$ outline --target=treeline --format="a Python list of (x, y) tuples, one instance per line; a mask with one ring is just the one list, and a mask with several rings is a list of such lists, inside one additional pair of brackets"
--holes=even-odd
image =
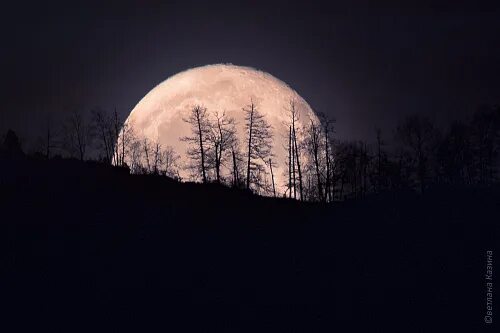
[(71, 112), (60, 126), (55, 126), (48, 120), (42, 134), (36, 140), (34, 152), (35, 156), (47, 159), (56, 158), (75, 158), (82, 161), (93, 160), (112, 166), (127, 167), (133, 174), (151, 174), (168, 176), (172, 178), (179, 178), (177, 164), (180, 157), (170, 145), (163, 147), (159, 142), (141, 137), (135, 132), (133, 127), (120, 117), (117, 111), (109, 112), (102, 109), (94, 109), (89, 113), (85, 113), (78, 110)]
[(498, 182), (498, 154), (500, 146), (500, 107), (483, 107), (474, 113), (469, 121), (455, 121), (442, 130), (438, 128), (426, 117), (417, 115), (409, 116), (398, 125), (392, 136), (392, 142), (385, 138), (380, 129), (376, 130), (374, 143), (370, 144), (362, 141), (352, 142), (333, 142), (335, 154), (333, 175), (337, 194), (335, 199), (343, 199), (347, 197), (361, 197), (369, 193), (377, 193), (390, 190), (411, 189), (424, 193), (430, 186), (488, 186)]
[[(431, 186), (439, 185), (464, 186), (478, 185), (487, 186), (498, 181), (498, 153), (500, 145), (500, 107), (485, 107), (478, 109), (468, 121), (455, 121), (444, 129), (439, 129), (425, 116), (415, 115), (405, 118), (392, 133), (384, 133), (379, 129), (375, 130), (373, 142), (338, 140), (335, 136), (335, 120), (321, 113), (318, 119), (300, 119), (301, 114), (292, 100), (286, 109), (287, 119), (284, 125), (288, 129), (286, 147), (273, 147), (274, 131), (257, 105), (252, 101), (242, 108), (244, 136), (239, 136), (235, 119), (222, 112), (207, 109), (200, 105), (194, 106), (183, 119), (191, 128), (190, 134), (179, 139), (189, 146), (186, 152), (177, 152), (171, 147), (138, 135), (132, 126), (119, 117), (118, 113), (95, 109), (86, 117), (80, 112), (72, 112), (61, 127), (56, 128), (49, 123), (37, 142), (36, 156), (48, 159), (58, 155), (82, 160), (93, 159), (109, 165), (128, 167), (133, 174), (165, 175), (180, 181), (182, 171), (188, 172), (191, 179), (206, 183), (213, 182), (250, 190), (261, 195), (292, 198), (297, 200), (329, 202), (362, 197), (370, 193), (409, 189), (424, 193)], [(286, 154), (285, 161), (278, 161), (273, 152), (282, 148)], [(279, 162), (283, 164), (280, 169), (282, 182), (277, 184)], [(7, 141), (13, 142), (11, 133)], [(182, 159), (180, 153), (185, 153), (186, 158)]]
[[(252, 99), (249, 104), (243, 107), (243, 135), (238, 136), (235, 119), (222, 112), (208, 110), (200, 105), (194, 106), (183, 120), (190, 125), (190, 135), (179, 138), (188, 144), (187, 157), (188, 163), (182, 167), (189, 171), (191, 178), (205, 183), (213, 182), (250, 190), (258, 194), (270, 196), (282, 196), (302, 200), (334, 201), (333, 163), (334, 157), (333, 143), (334, 121), (322, 114), (321, 121), (315, 118), (304, 121), (300, 119), (301, 112), (297, 109), (295, 101), (291, 100), (285, 110), (287, 116), (284, 125), (288, 130), (287, 147), (274, 147), (274, 135), (279, 134), (269, 123), (257, 104)], [(275, 173), (280, 162), (284, 164), (284, 175), (285, 183), (276, 183), (279, 178)], [(277, 161), (274, 151), (278, 149), (286, 149), (287, 161)], [(300, 124), (309, 124), (305, 127)], [(314, 173), (316, 178), (311, 178)]]

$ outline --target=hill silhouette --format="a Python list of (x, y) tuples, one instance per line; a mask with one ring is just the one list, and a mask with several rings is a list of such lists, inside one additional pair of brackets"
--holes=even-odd
[(79, 332), (94, 331), (150, 331), (154, 330), (193, 331), (386, 331), (392, 328), (406, 332), (447, 330), (477, 332), (484, 328), (485, 295), (484, 280), (485, 253), (498, 243), (495, 235), (500, 199), (500, 188), (431, 188), (423, 195), (402, 191), (368, 196), (363, 199), (327, 204), (261, 197), (248, 192), (213, 184), (180, 183), (166, 177), (130, 175), (127, 169), (74, 160), (3, 157), (0, 164), (1, 231), (3, 303), (10, 331), (30, 329)]

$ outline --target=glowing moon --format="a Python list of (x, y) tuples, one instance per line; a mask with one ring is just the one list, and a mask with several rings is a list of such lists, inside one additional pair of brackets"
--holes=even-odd
[[(199, 104), (207, 108), (208, 112), (223, 111), (228, 115), (236, 120), (238, 137), (244, 151), (244, 113), (241, 109), (250, 103), (251, 98), (255, 101), (259, 110), (273, 128), (273, 145), (274, 161), (278, 164), (274, 171), (276, 185), (280, 195), (284, 192), (284, 187), (287, 181), (285, 174), (287, 157), (288, 133), (288, 123), (287, 110), (290, 100), (294, 100), (300, 116), (299, 127), (310, 123), (310, 119), (317, 121), (317, 117), (307, 102), (285, 83), (269, 74), (249, 67), (221, 64), (193, 68), (179, 73), (169, 78), (154, 88), (137, 104), (128, 117), (127, 121), (133, 128), (136, 134), (158, 142), (163, 146), (172, 146), (181, 157), (181, 163), (185, 164), (187, 160), (186, 154), (187, 144), (179, 139), (190, 134), (190, 126), (182, 120), (193, 106)], [(183, 179), (189, 178), (188, 172), (181, 169), (180, 174)]]

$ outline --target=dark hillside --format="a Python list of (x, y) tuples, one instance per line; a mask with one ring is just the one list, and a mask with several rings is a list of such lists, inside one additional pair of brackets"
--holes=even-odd
[(498, 240), (495, 234), (500, 210), (500, 192), (499, 188), (465, 189), (435, 188), (420, 196), (410, 192), (379, 194), (359, 200), (325, 205), (259, 197), (247, 192), (218, 186), (176, 182), (165, 177), (128, 175), (127, 170), (71, 160), (37, 160), (21, 158), (2, 160), (0, 164), (0, 207), (3, 218), (0, 224), (2, 299), (8, 331), (25, 330), (74, 332), (103, 331), (213, 331), (217, 332), (340, 331), (386, 332), (390, 327), (400, 332), (464, 331), (479, 332), (484, 325), (485, 301), (484, 276), (487, 250), (494, 250)]

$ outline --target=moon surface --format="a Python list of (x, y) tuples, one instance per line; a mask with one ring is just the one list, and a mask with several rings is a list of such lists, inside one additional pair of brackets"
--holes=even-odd
[[(201, 105), (207, 108), (208, 113), (212, 114), (216, 111), (225, 111), (227, 115), (235, 119), (238, 139), (243, 152), (245, 146), (244, 113), (242, 108), (249, 104), (251, 99), (256, 103), (258, 111), (262, 113), (267, 121), (272, 127), (274, 161), (277, 165), (274, 170), (276, 187), (281, 196), (284, 192), (288, 179), (286, 174), (287, 166), (288, 126), (289, 122), (288, 111), (291, 99), (295, 101), (295, 106), (299, 113), (298, 127), (310, 124), (310, 120), (318, 121), (317, 117), (306, 101), (294, 90), (282, 81), (267, 73), (253, 68), (226, 64), (215, 64), (190, 69), (172, 76), (155, 87), (137, 104), (128, 117), (126, 121), (138, 136), (159, 142), (163, 147), (170, 146), (181, 156), (180, 161), (181, 167), (180, 174), (183, 179), (189, 179), (189, 173), (181, 168), (188, 162), (186, 152), (188, 145), (179, 139), (191, 134), (189, 125), (183, 121), (193, 106)], [(229, 168), (224, 171), (229, 175)]]

